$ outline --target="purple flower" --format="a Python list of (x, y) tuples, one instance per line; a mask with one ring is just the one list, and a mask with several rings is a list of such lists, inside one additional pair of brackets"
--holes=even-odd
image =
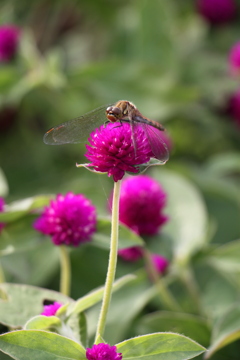
[[(0, 212), (3, 212), (4, 210), (5, 201), (4, 200), (1, 196), (0, 199)], [(0, 222), (0, 232), (2, 230), (5, 225), (5, 224)]]
[[(119, 220), (124, 224), (140, 235), (155, 235), (161, 226), (167, 222), (168, 217), (162, 213), (166, 203), (167, 196), (165, 192), (158, 182), (150, 177), (145, 175), (140, 175), (135, 177), (129, 177), (123, 181), (121, 190), (120, 199)], [(111, 198), (110, 203), (111, 205)]]
[(142, 253), (142, 248), (138, 246), (133, 246), (135, 247), (131, 247), (118, 250), (118, 255), (124, 260), (130, 262), (134, 262), (141, 258), (142, 258), (143, 254)]
[(227, 113), (232, 117), (236, 124), (239, 128), (240, 130), (240, 89), (234, 93), (229, 99), (227, 107)]
[(87, 198), (80, 194), (75, 195), (70, 192), (64, 196), (60, 194), (57, 195), (56, 200), (51, 201), (50, 206), (46, 207), (45, 208), (42, 215), (34, 222), (34, 228), (46, 235), (50, 235), (54, 244), (59, 245), (63, 244), (77, 246), (81, 243), (91, 240), (91, 236), (96, 230), (96, 212), (95, 208)]
[(235, 16), (237, 11), (236, 4), (234, 0), (198, 0), (196, 4), (198, 12), (210, 23), (214, 25), (223, 24), (227, 23), (232, 20)]
[(86, 358), (89, 360), (120, 360), (122, 359), (122, 355), (121, 353), (117, 353), (117, 349), (116, 346), (111, 346), (107, 344), (103, 343), (99, 343), (101, 344), (93, 345), (92, 348), (87, 348), (86, 351)]
[(229, 55), (229, 60), (230, 74), (234, 76), (239, 75), (240, 71), (240, 42), (237, 42), (231, 49)]
[(57, 302), (52, 303), (54, 304), (46, 305), (44, 306), (44, 310), (41, 314), (41, 315), (50, 316), (54, 316), (59, 308), (63, 305), (62, 304)]
[(169, 264), (169, 261), (164, 257), (160, 255), (156, 254), (152, 254), (151, 257), (154, 265), (156, 269), (159, 274), (163, 274), (167, 268)]
[(87, 151), (85, 155), (92, 163), (87, 165), (89, 167), (93, 167), (95, 171), (108, 173), (108, 176), (112, 176), (115, 182), (122, 179), (126, 171), (133, 173), (139, 173), (140, 170), (138, 165), (144, 164), (149, 162), (150, 158), (154, 156), (150, 147), (149, 141), (142, 127), (137, 125), (135, 127), (136, 157), (131, 136), (131, 128), (128, 122), (121, 125), (117, 125), (113, 123), (109, 123), (107, 126), (103, 125), (98, 129), (91, 133), (89, 140), (90, 145), (86, 145)]
[(11, 60), (14, 56), (16, 53), (19, 41), (20, 30), (16, 26), (10, 25), (3, 25), (5, 26), (0, 26), (0, 61), (3, 62), (7, 62)]

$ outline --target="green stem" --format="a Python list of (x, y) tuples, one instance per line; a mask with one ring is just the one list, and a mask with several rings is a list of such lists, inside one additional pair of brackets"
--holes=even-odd
[(70, 261), (68, 249), (66, 246), (62, 245), (60, 247), (59, 245), (60, 253), (60, 264), (61, 268), (60, 283), (60, 292), (65, 295), (69, 296), (70, 292), (71, 274), (70, 265)]
[(152, 261), (150, 252), (145, 248), (143, 254), (144, 252), (144, 257), (147, 269), (148, 274), (150, 278), (153, 282), (158, 290), (160, 297), (161, 303), (168, 309), (172, 311), (182, 311), (182, 310), (180, 306), (175, 299), (166, 286), (163, 279), (162, 279), (160, 275), (157, 271)]
[(119, 217), (119, 199), (120, 195), (121, 181), (119, 181), (114, 183), (114, 187), (112, 205), (112, 219), (111, 238), (109, 260), (108, 267), (103, 298), (102, 305), (99, 318), (96, 335), (95, 342), (96, 343), (98, 336), (103, 337), (106, 321), (108, 311), (111, 299), (112, 293), (112, 288), (115, 276), (117, 262), (118, 244)]

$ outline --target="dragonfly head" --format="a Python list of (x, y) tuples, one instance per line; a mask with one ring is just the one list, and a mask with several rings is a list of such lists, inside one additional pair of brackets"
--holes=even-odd
[(111, 106), (106, 109), (106, 115), (109, 121), (114, 122), (115, 122), (121, 119), (122, 117), (122, 113), (121, 109), (115, 106)]

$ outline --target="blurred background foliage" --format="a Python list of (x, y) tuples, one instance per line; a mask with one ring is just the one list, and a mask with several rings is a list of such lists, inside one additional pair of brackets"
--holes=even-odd
[[(69, 145), (62, 147), (46, 147), (42, 141), (42, 136), (47, 129), (62, 122), (85, 113), (103, 104), (113, 103), (119, 99), (128, 99), (134, 102), (144, 114), (163, 123), (172, 138), (174, 146), (169, 165), (187, 163), (202, 164), (214, 155), (225, 152), (234, 152), (239, 150), (239, 132), (231, 121), (224, 113), (228, 95), (238, 86), (237, 81), (229, 77), (227, 58), (229, 49), (237, 38), (238, 28), (230, 34), (228, 27), (213, 29), (197, 14), (193, 1), (168, 2), (156, 1), (139, 1), (36, 1), (32, 3), (25, 1), (18, 3), (14, 1), (1, 2), (0, 22), (16, 24), (21, 30), (20, 47), (15, 59), (10, 63), (1, 65), (0, 71), (1, 137), (1, 163), (10, 187), (9, 200), (42, 192), (57, 191), (65, 191), (69, 188), (78, 191), (86, 187), (85, 175), (74, 168), (75, 163), (83, 160), (84, 146)], [(86, 174), (88, 180), (92, 175)], [(91, 181), (96, 182), (95, 175)]]
[[(103, 104), (111, 104), (123, 98), (132, 101), (144, 115), (164, 124), (172, 142), (171, 158), (166, 165), (148, 172), (162, 183), (169, 196), (168, 213), (171, 219), (162, 232), (161, 241), (154, 239), (148, 245), (173, 259), (172, 277), (185, 261), (190, 263), (203, 293), (202, 307), (213, 320), (239, 298), (240, 246), (237, 241), (240, 234), (240, 120), (234, 119), (229, 109), (229, 99), (239, 88), (239, 78), (230, 76), (228, 58), (230, 49), (239, 40), (240, 28), (240, 1), (236, 1), (238, 11), (234, 20), (221, 26), (210, 25), (197, 11), (195, 0), (166, 1), (156, 0), (111, 0), (22, 1), (2, 0), (0, 4), (0, 24), (14, 24), (21, 29), (19, 48), (13, 61), (0, 64), (0, 165), (2, 169), (0, 193), (8, 203), (41, 194), (53, 194), (70, 191), (82, 193), (91, 199), (97, 207), (99, 214), (107, 214), (107, 200), (112, 188), (112, 180), (75, 167), (75, 163), (84, 162), (84, 144), (60, 146), (46, 146), (42, 140), (43, 134), (51, 127), (87, 112)], [(9, 237), (19, 251), (4, 255), (2, 262), (10, 281), (58, 288), (58, 253), (48, 241), (42, 243), (41, 236), (30, 227), (35, 215), (13, 221), (4, 231), (2, 250), (8, 243)], [(76, 298), (104, 282), (107, 260), (107, 250), (84, 246), (72, 253), (73, 282), (71, 295)], [(196, 309), (190, 307), (186, 296), (173, 281), (172, 287), (186, 311), (194, 313)], [(139, 265), (119, 264), (119, 275), (134, 271)], [(135, 328), (144, 332), (149, 326), (150, 320), (144, 319)], [(80, 290), (78, 277), (81, 272), (89, 277), (82, 281)], [(150, 299), (146, 296), (137, 310), (144, 308)], [(140, 287), (136, 284), (135, 297), (144, 287), (142, 282)], [(230, 246), (225, 250), (216, 250), (217, 245)], [(207, 334), (207, 340), (196, 338), (207, 346), (210, 340)], [(222, 292), (231, 296), (220, 300)], [(116, 334), (117, 341), (126, 333)], [(154, 301), (149, 310), (156, 309)], [(176, 208), (180, 217), (175, 216)], [(46, 203), (43, 197), (41, 205)], [(24, 257), (18, 256), (24, 252)]]

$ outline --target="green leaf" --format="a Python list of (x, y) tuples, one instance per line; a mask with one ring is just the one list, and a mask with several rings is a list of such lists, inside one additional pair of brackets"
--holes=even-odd
[[(93, 244), (95, 244), (101, 247), (109, 249), (111, 230), (111, 221), (107, 218), (99, 218), (97, 224), (97, 232), (94, 234), (93, 239)], [(130, 229), (124, 225), (120, 223), (119, 230), (119, 248), (123, 248), (135, 246), (144, 246), (144, 242), (140, 236), (139, 236)]]
[(155, 333), (141, 336), (127, 340), (116, 345), (118, 352), (121, 352), (124, 360), (131, 359), (154, 360), (182, 360), (189, 359), (193, 358), (202, 353), (206, 350), (205, 348), (189, 338), (182, 335), (171, 333)]
[(188, 180), (173, 171), (161, 170), (163, 171), (155, 171), (152, 173), (157, 180), (161, 183), (168, 196), (168, 200), (166, 212), (170, 215), (170, 219), (164, 229), (165, 233), (169, 234), (174, 242), (174, 252), (177, 259), (181, 262), (188, 261), (191, 255), (203, 246), (205, 242), (207, 226), (207, 215), (206, 208), (200, 193), (196, 187)]
[(28, 321), (24, 327), (24, 330), (43, 330), (51, 332), (58, 333), (58, 334), (66, 337), (78, 342), (80, 342), (79, 339), (80, 341), (78, 330), (79, 326), (73, 323), (72, 322), (73, 327), (69, 323), (65, 325), (64, 321), (61, 321), (58, 317), (57, 313), (56, 312), (56, 316), (44, 316), (40, 315), (36, 316)]
[(34, 359), (41, 360), (72, 360), (86, 360), (84, 347), (72, 340), (54, 333), (37, 330), (22, 330), (8, 333), (0, 336), (0, 350), (11, 356), (16, 360), (30, 360)]
[(215, 352), (227, 345), (235, 341), (240, 338), (240, 305), (237, 304), (230, 309), (222, 316), (218, 320), (215, 324), (213, 328), (213, 334), (210, 348), (206, 354), (205, 358), (207, 359), (211, 357)]
[(204, 264), (200, 269), (202, 272), (200, 280), (202, 284), (202, 294), (201, 301), (203, 310), (204, 308), (204, 313), (208, 315), (211, 320), (215, 320), (224, 314), (232, 305), (234, 303), (239, 301), (239, 287), (236, 287), (236, 285), (229, 281), (228, 276), (224, 276), (210, 267)]
[(233, 178), (225, 178), (211, 172), (206, 172), (206, 170), (192, 167), (190, 169), (190, 175), (198, 185), (206, 197), (206, 200), (211, 217), (216, 224), (216, 229), (215, 234), (211, 241), (219, 243), (226, 243), (226, 239), (235, 239), (238, 235), (240, 233), (239, 210), (240, 197), (239, 186)]
[(3, 213), (0, 213), (0, 221), (6, 223), (14, 221), (20, 218), (30, 212), (41, 207), (49, 204), (50, 196), (45, 196), (41, 195), (43, 196), (37, 196), (28, 198), (18, 201), (12, 203), (6, 206)]
[(85, 347), (89, 346), (88, 345), (87, 339), (88, 341), (87, 332), (87, 320), (85, 315), (82, 311), (82, 313), (80, 313), (78, 317), (79, 319), (79, 328), (80, 332), (79, 332), (81, 344)]
[(207, 263), (229, 282), (233, 284), (238, 290), (240, 286), (240, 240), (236, 240), (223, 245), (218, 247), (211, 251), (209, 255), (206, 258)]
[[(102, 300), (104, 290), (104, 286), (94, 291), (93, 291), (81, 298), (75, 302), (69, 305), (67, 313), (67, 316), (69, 316), (73, 313), (77, 314), (82, 312), (90, 307), (94, 305), (98, 302)], [(135, 279), (135, 275), (127, 275), (115, 281), (113, 285), (113, 290), (114, 292), (118, 290), (122, 287)]]
[(210, 342), (210, 330), (209, 326), (207, 322), (204, 318), (197, 316), (189, 314), (169, 312), (170, 311), (160, 311), (158, 312), (151, 313), (141, 318), (138, 323), (137, 328), (139, 334), (143, 334), (157, 332), (171, 331), (183, 334), (183, 335), (191, 337), (194, 340), (204, 345), (204, 346), (208, 346)]
[(207, 170), (211, 172), (213, 174), (219, 176), (225, 176), (234, 173), (234, 174), (238, 172), (240, 173), (240, 157), (239, 153), (222, 153), (219, 155), (220, 154), (211, 157), (209, 161), (207, 162), (206, 166)]
[(215, 268), (220, 270), (222, 272), (240, 272), (240, 240), (236, 240), (234, 241), (233, 241), (223, 245), (216, 248), (212, 251), (211, 252), (209, 256), (208, 263)]
[[(9, 274), (12, 282), (17, 282), (26, 283), (30, 285), (41, 285), (46, 283), (57, 271), (59, 264), (59, 251), (58, 247), (54, 246), (49, 239), (43, 239), (39, 241), (41, 236), (31, 227), (28, 233), (27, 229), (23, 229), (19, 224), (19, 232), (20, 230), (19, 237), (14, 238), (14, 242), (11, 247), (6, 247), (0, 254), (4, 255), (1, 260), (2, 266), (7, 276)], [(25, 221), (19, 221), (24, 227), (28, 225), (33, 226), (28, 221), (25, 225)], [(11, 231), (11, 240), (13, 235)], [(20, 243), (16, 243), (18, 239)], [(33, 236), (31, 240), (31, 235)]]
[(66, 296), (60, 293), (53, 291), (32, 286), (15, 284), (9, 284), (5, 283), (0, 285), (0, 290), (7, 296), (7, 300), (0, 300), (0, 322), (12, 328), (19, 327), (23, 327), (26, 322), (31, 318), (35, 316), (40, 314), (43, 310), (43, 300), (50, 300), (57, 301), (64, 304), (72, 302), (73, 300)]
[(24, 328), (26, 330), (46, 330), (54, 328), (61, 326), (61, 321), (58, 317), (54, 316), (48, 316), (38, 315), (40, 316), (36, 316), (28, 321), (25, 325)]

